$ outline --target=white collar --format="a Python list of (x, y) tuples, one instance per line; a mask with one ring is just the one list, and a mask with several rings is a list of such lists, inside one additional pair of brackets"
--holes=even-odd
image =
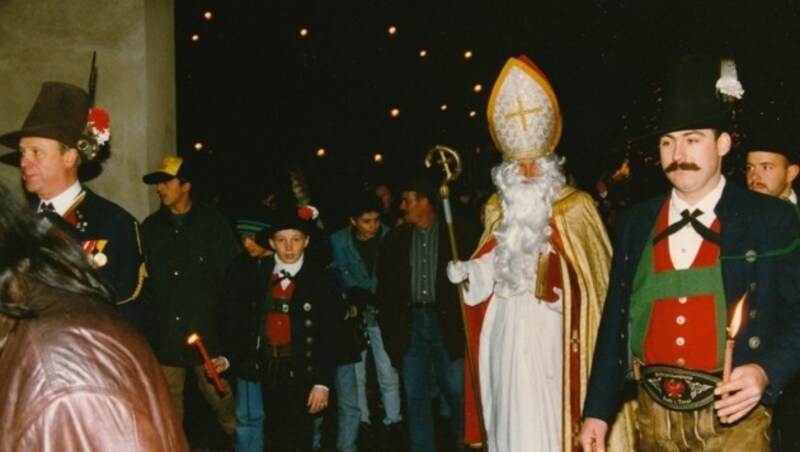
[(76, 199), (84, 191), (79, 181), (76, 181), (73, 185), (54, 197), (47, 200), (41, 199), (40, 204), (48, 202), (52, 204), (56, 212), (61, 216), (63, 216), (73, 204)]
[(297, 261), (291, 264), (287, 264), (281, 261), (279, 257), (275, 253), (275, 267), (272, 273), (280, 273), (281, 271), (285, 271), (291, 276), (295, 276), (302, 266), (304, 261), (304, 255), (300, 257)]
[[(699, 209), (705, 214), (701, 217), (707, 218), (712, 218), (716, 217), (714, 210), (722, 195), (722, 192), (726, 183), (725, 177), (721, 176), (718, 185), (702, 199), (694, 205), (690, 205), (678, 196), (675, 189), (672, 190), (670, 211), (679, 215), (683, 210), (688, 209), (690, 210)], [(711, 213), (710, 217), (705, 215)], [(699, 220), (703, 222), (702, 218)]]
[(798, 203), (798, 198), (796, 192), (793, 190), (791, 190), (789, 197), (785, 199), (787, 199), (795, 205), (799, 204)]

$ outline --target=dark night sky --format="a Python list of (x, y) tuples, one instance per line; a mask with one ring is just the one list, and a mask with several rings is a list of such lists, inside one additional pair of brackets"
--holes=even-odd
[[(675, 55), (697, 50), (735, 58), (746, 93), (739, 108), (750, 117), (765, 112), (770, 116), (796, 110), (800, 92), (800, 5), (795, 1), (584, 1), (381, 1), (185, 0), (176, 2), (176, 34), (179, 153), (189, 153), (193, 143), (202, 142), (215, 159), (220, 191), (234, 193), (253, 186), (254, 177), (280, 162), (297, 160), (319, 185), (325, 185), (334, 171), (355, 175), (365, 171), (395, 174), (420, 165), (426, 150), (439, 143), (460, 149), (473, 173), (466, 176), (472, 183), (486, 177), (486, 162), (495, 162), (484, 111), (494, 80), (508, 57), (525, 53), (545, 72), (555, 89), (564, 117), (564, 132), (558, 152), (567, 157), (570, 170), (590, 190), (598, 176), (619, 164), (628, 137), (638, 135), (652, 119), (659, 81)], [(378, 170), (371, 159), (376, 151), (386, 158)], [(329, 152), (324, 159), (313, 157), (320, 146)], [(398, 118), (391, 118), (388, 111), (395, 106), (402, 111)], [(386, 32), (391, 24), (399, 30), (393, 37)], [(214, 13), (211, 21), (202, 18), (205, 10)], [(475, 54), (469, 61), (462, 56), (467, 49)], [(483, 91), (475, 94), (471, 87), (482, 83)], [(301, 39), (299, 30), (306, 27), (310, 35)], [(427, 49), (427, 58), (419, 58), (420, 49)], [(200, 34), (200, 41), (190, 41), (193, 33)]]

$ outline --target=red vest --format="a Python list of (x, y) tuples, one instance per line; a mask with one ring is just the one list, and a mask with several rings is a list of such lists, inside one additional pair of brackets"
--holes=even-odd
[[(288, 311), (284, 312), (270, 310), (267, 314), (266, 319), (266, 334), (267, 342), (271, 345), (286, 345), (291, 344), (291, 328), (290, 315)], [(284, 289), (280, 283), (275, 283), (278, 279), (278, 275), (274, 274), (272, 276), (273, 285), (271, 294), (275, 305), (281, 305), (291, 299), (295, 286), (294, 282), (290, 282)]]
[[(658, 363), (714, 372), (718, 367), (717, 344), (717, 331), (713, 327), (716, 323), (715, 296), (710, 294), (658, 300), (654, 303), (644, 343), (644, 358), (646, 363), (653, 364)], [(690, 268), (710, 267), (717, 265), (720, 250), (718, 245), (704, 240)], [(668, 238), (653, 245), (653, 254), (655, 273), (675, 271), (670, 255)], [(668, 219), (669, 202), (666, 202), (660, 213), (657, 223), (656, 231), (661, 231), (667, 227)], [(716, 232), (720, 231), (719, 219), (715, 219), (710, 228)]]

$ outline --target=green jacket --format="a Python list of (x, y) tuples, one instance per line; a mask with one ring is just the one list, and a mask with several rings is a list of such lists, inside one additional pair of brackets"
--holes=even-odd
[(180, 367), (201, 364), (201, 357), (196, 349), (187, 345), (187, 337), (194, 332), (199, 333), (211, 357), (219, 356), (221, 349), (217, 335), (216, 310), (222, 279), (226, 268), (240, 250), (231, 226), (220, 213), (207, 204), (195, 202), (185, 215), (182, 225), (178, 225), (169, 210), (163, 207), (146, 218), (142, 225), (142, 239), (148, 275), (147, 290), (155, 305), (158, 330), (156, 353), (161, 364)]

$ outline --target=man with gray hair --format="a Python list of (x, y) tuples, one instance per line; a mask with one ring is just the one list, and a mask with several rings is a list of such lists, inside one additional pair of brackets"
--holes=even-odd
[[(499, 193), (488, 202), (484, 237), (471, 261), (449, 264), (447, 273), (452, 283), (465, 282), (465, 301), (468, 305), (469, 325), (481, 325), (469, 333), (478, 349), (479, 382), (489, 450), (496, 451), (547, 450), (571, 450), (580, 420), (580, 405), (585, 387), (588, 361), (586, 357), (591, 355), (601, 302), (605, 294), (611, 251), (609, 241), (593, 201), (589, 195), (567, 185), (560, 158), (554, 152), (561, 134), (561, 117), (557, 101), (548, 81), (534, 64), (524, 57), (509, 60), (494, 86), (488, 109), (490, 131), (505, 160), (491, 171)], [(472, 432), (467, 432), (467, 442), (477, 442), (476, 423), (472, 423)], [(633, 431), (623, 430), (628, 440)]]

